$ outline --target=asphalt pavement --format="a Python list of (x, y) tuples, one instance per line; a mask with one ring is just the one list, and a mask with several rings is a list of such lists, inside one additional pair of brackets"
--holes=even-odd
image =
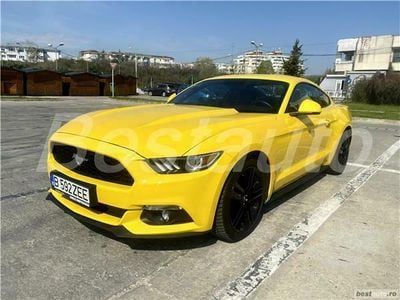
[(175, 239), (119, 239), (82, 223), (70, 216), (48, 199), (48, 179), (45, 170), (46, 142), (52, 130), (75, 115), (91, 111), (134, 104), (133, 102), (98, 98), (67, 98), (61, 101), (1, 101), (1, 299), (47, 298), (56, 299), (225, 299), (236, 298), (268, 299), (358, 299), (365, 291), (395, 299), (400, 295), (400, 237), (399, 233), (400, 183), (400, 153), (399, 149), (400, 123), (395, 121), (355, 120), (354, 125), (350, 161), (345, 173), (339, 176), (320, 174), (311, 176), (298, 188), (268, 204), (262, 222), (249, 237), (238, 243), (230, 244), (219, 241), (209, 235)]

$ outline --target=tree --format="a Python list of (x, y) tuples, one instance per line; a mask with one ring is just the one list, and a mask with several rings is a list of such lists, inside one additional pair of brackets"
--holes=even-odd
[(194, 67), (197, 70), (199, 79), (200, 80), (217, 75), (217, 69), (211, 58), (205, 57), (201, 57), (196, 60)]
[(30, 47), (26, 50), (27, 52), (28, 60), (32, 62), (37, 62), (40, 58), (40, 52), (38, 48), (34, 47)]
[(274, 74), (274, 71), (272, 63), (270, 60), (264, 60), (266, 61), (262, 61), (260, 65), (257, 68), (256, 73), (259, 74)]
[(302, 52), (302, 45), (300, 45), (300, 42), (297, 38), (293, 46), (289, 59), (284, 62), (283, 66), (284, 74), (289, 75), (300, 77), (300, 76), (304, 75), (305, 71), (303, 67), (304, 62), (301, 57), (302, 57), (303, 53)]

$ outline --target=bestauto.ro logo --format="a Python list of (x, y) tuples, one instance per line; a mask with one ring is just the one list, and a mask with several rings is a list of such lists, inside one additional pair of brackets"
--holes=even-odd
[(398, 299), (400, 294), (398, 290), (396, 289), (360, 289), (355, 291), (354, 295), (356, 298), (360, 298), (381, 299), (388, 299), (386, 298), (394, 299)]

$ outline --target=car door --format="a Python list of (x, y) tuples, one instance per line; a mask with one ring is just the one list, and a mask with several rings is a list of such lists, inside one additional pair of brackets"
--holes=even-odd
[(332, 132), (332, 124), (336, 121), (336, 117), (333, 113), (333, 107), (330, 99), (322, 90), (315, 86), (306, 83), (309, 98), (320, 104), (321, 108), (321, 113), (317, 115), (309, 115), (310, 119), (314, 127), (315, 135), (313, 139), (311, 147), (309, 151), (309, 158), (315, 165), (320, 165), (329, 153), (329, 143)]
[[(326, 149), (330, 133), (329, 127), (331, 123), (329, 120), (330, 114), (326, 108), (330, 105), (329, 98), (323, 99), (321, 92), (324, 96), (324, 93), (312, 85), (305, 83), (300, 83), (294, 89), (286, 109), (285, 113), (282, 117), (286, 132), (282, 138), (286, 153), (277, 171), (276, 184), (276, 189), (288, 184), (308, 172), (319, 167), (322, 162)], [(319, 103), (322, 107), (322, 111), (320, 115), (291, 115), (292, 112), (297, 112), (300, 105), (305, 99), (311, 99)], [(321, 102), (326, 101), (326, 103)]]
[(305, 173), (305, 168), (304, 163), (307, 158), (308, 153), (312, 143), (313, 129), (313, 124), (308, 116), (293, 116), (289, 114), (297, 111), (302, 101), (308, 97), (308, 92), (305, 86), (300, 84), (294, 88), (285, 112), (282, 116), (282, 126), (284, 129), (284, 133), (280, 136), (281, 152), (284, 152), (276, 172), (276, 179), (275, 188), (278, 189), (290, 183)]

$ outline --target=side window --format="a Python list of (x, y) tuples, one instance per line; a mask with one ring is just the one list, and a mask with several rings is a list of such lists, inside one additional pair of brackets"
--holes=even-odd
[(309, 98), (320, 104), (322, 108), (327, 106), (331, 103), (329, 97), (325, 95), (322, 91), (315, 87), (311, 85), (304, 83), (299, 83), (295, 88), (289, 101), (286, 111), (288, 113), (297, 111), (299, 107), (303, 100)]
[(288, 113), (293, 112), (297, 112), (299, 107), (303, 100), (310, 97), (309, 96), (309, 92), (306, 85), (299, 83), (295, 88), (292, 94), (287, 107), (286, 112)]
[(322, 108), (323, 108), (329, 105), (330, 104), (330, 100), (328, 96), (327, 96), (319, 89), (313, 86), (309, 85), (308, 86), (308, 87), (310, 91), (310, 98), (320, 104)]

